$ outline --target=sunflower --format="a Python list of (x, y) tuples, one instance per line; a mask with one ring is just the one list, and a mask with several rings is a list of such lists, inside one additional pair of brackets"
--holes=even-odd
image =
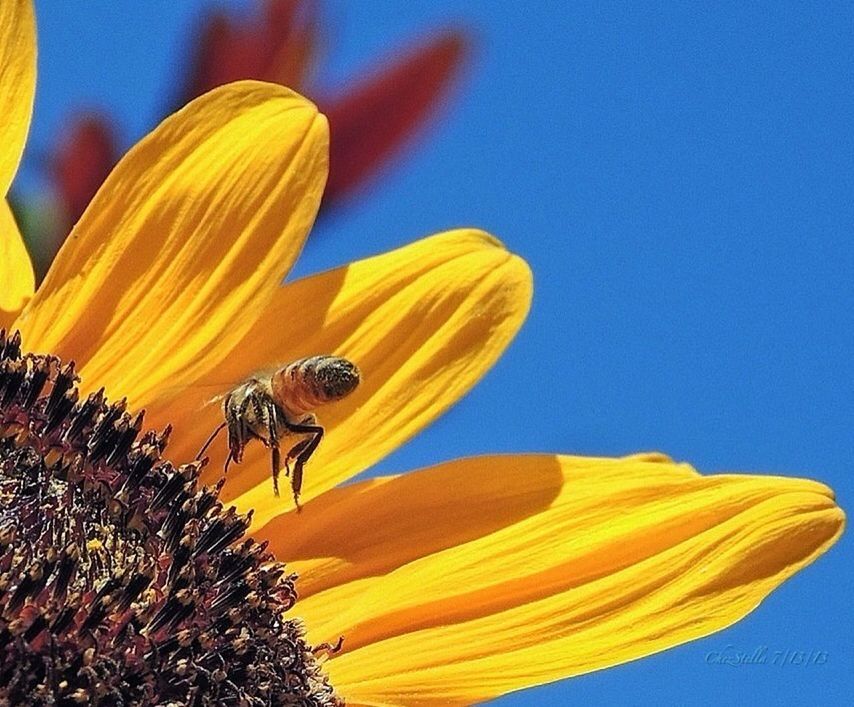
[[(115, 689), (176, 690), (170, 679), (191, 680), (200, 700), (214, 690), (254, 705), (246, 690), (309, 692), (316, 704), (333, 704), (336, 694), (352, 705), (466, 704), (635, 659), (718, 631), (748, 614), (773, 588), (828, 549), (843, 531), (844, 517), (827, 486), (809, 480), (748, 475), (703, 475), (658, 453), (611, 459), (550, 455), (484, 457), (453, 461), (426, 470), (342, 485), (411, 437), (467, 391), (495, 361), (520, 327), (529, 307), (532, 279), (525, 263), (484, 232), (463, 229), (427, 238), (395, 251), (281, 286), (315, 217), (327, 173), (328, 131), (324, 117), (304, 98), (276, 85), (244, 81), (210, 91), (167, 119), (121, 159), (74, 229), (37, 292), (14, 224), (4, 204), (2, 305), (6, 324), (19, 331), (2, 342), (0, 541), (7, 548), (1, 629), (10, 635), (0, 675), (39, 681), (11, 661), (48, 651), (46, 635), (62, 628), (68, 681), (76, 669), (102, 691), (71, 694), (95, 702)], [(223, 391), (260, 367), (317, 352), (336, 353), (359, 363), (365, 382), (352, 396), (322, 412), (328, 433), (306, 469), (302, 514), (272, 493), (265, 451), (257, 444), (221, 486), (222, 448), (214, 446), (207, 466), (191, 461), (221, 414), (208, 401), (212, 385)], [(0, 174), (8, 190), (23, 146), (33, 98), (36, 30), (29, 1), (0, 4), (0, 104), (3, 110)], [(32, 528), (45, 526), (69, 540), (38, 557)], [(292, 579), (269, 553), (299, 575), (298, 622), (277, 617), (293, 603)], [(169, 454), (177, 468), (159, 459), (167, 435), (144, 432), (142, 418), (126, 411), (145, 408), (145, 428), (172, 427)], [(61, 608), (71, 591), (63, 569), (73, 562), (79, 611), (71, 616)], [(32, 511), (31, 497), (52, 509), (47, 519)], [(240, 575), (239, 592), (222, 579)], [(196, 486), (198, 481), (218, 484), (216, 493)], [(30, 563), (18, 575), (15, 557)]]

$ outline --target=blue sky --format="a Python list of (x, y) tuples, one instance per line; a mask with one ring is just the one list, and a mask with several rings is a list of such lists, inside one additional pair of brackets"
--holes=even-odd
[[(334, 86), (394, 46), (453, 20), (469, 26), (477, 38), (475, 57), (442, 121), (405, 164), (390, 170), (367, 196), (327, 220), (299, 266), (300, 275), (392, 247), (433, 232), (467, 224), (487, 228), (530, 262), (535, 275), (535, 301), (528, 323), (502, 361), (456, 409), (380, 465), (381, 472), (401, 471), (459, 456), (486, 452), (553, 451), (610, 456), (657, 448), (704, 471), (738, 470), (812, 476), (834, 487), (843, 509), (851, 506), (854, 408), (854, 197), (854, 111), (852, 33), (854, 9), (847, 3), (724, 2), (701, 4), (542, 1), (537, 3), (366, 0), (326, 3), (331, 54), (320, 78)], [(749, 695), (763, 704), (846, 703), (853, 687), (851, 630), (852, 558), (849, 534), (827, 555), (781, 588), (733, 629), (638, 662), (503, 698), (497, 704), (739, 704)], [(29, 155), (47, 150), (72, 109), (100, 105), (120, 118), (127, 141), (139, 137), (167, 103), (181, 71), (190, 30), (205, 5), (203, 0), (132, 2), (39, 3), (40, 85)], [(712, 666), (705, 656), (729, 648), (741, 651), (825, 651), (825, 664), (805, 666)], [(34, 188), (34, 170), (24, 168), (19, 188)]]

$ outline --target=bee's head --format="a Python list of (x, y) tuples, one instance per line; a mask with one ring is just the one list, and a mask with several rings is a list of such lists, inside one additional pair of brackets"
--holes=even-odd
[(338, 400), (350, 394), (360, 384), (361, 376), (359, 369), (353, 362), (341, 357), (330, 356), (323, 359), (316, 371), (317, 383), (322, 387), (324, 395), (328, 401)]

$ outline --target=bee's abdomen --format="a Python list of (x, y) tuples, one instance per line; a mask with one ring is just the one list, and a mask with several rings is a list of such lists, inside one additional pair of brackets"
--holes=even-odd
[(344, 358), (328, 355), (319, 355), (298, 360), (278, 370), (273, 376), (271, 382), (273, 396), (277, 403), (293, 414), (297, 415), (312, 411), (319, 406), (345, 397), (357, 387), (360, 381), (360, 372), (355, 364)]

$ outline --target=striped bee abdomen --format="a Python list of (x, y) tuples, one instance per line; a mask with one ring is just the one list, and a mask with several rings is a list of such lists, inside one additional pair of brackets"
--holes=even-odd
[(317, 355), (293, 362), (275, 372), (271, 380), (272, 395), (278, 405), (294, 415), (301, 415), (312, 411), (323, 404), (342, 399), (354, 390), (360, 382), (360, 373), (357, 366), (345, 358), (328, 355)]

